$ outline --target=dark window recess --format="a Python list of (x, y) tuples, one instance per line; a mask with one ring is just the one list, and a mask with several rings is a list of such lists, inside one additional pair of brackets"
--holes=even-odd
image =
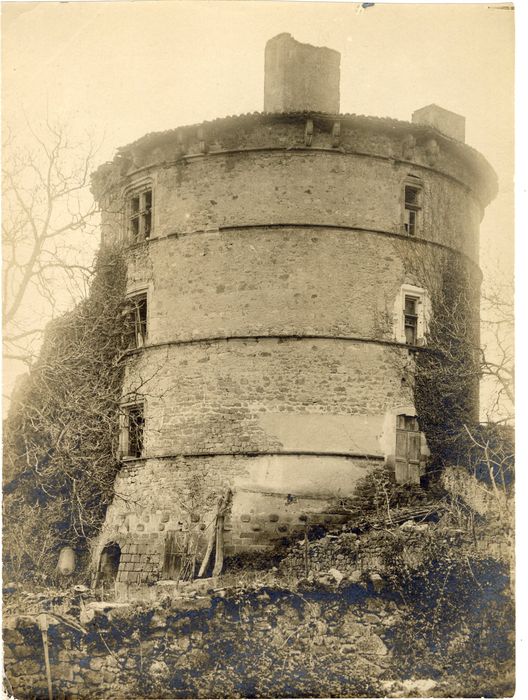
[(405, 232), (409, 235), (413, 236), (417, 233), (418, 227), (418, 213), (420, 209), (420, 189), (412, 186), (405, 186), (404, 194), (405, 214), (404, 222)]
[(417, 307), (418, 301), (417, 297), (405, 296), (404, 309), (404, 318), (405, 340), (406, 344), (412, 345), (416, 345), (417, 341), (418, 319)]
[(418, 203), (419, 195), (419, 191), (417, 188), (410, 186), (405, 186), (405, 204), (407, 205), (418, 206), (419, 202)]
[(421, 433), (420, 432), (417, 418), (414, 416), (398, 415), (396, 421), (396, 443), (395, 458), (396, 462), (395, 475), (397, 483), (407, 483), (420, 484), (420, 478)]
[(129, 204), (129, 226), (132, 239), (135, 242), (150, 238), (152, 218), (152, 190), (149, 189), (130, 197)]
[(138, 458), (142, 456), (143, 448), (144, 420), (143, 405), (128, 406), (127, 413), (127, 441), (127, 448), (125, 456)]
[(129, 347), (134, 348), (139, 348), (145, 345), (147, 338), (147, 294), (141, 294), (130, 299), (127, 313), (127, 328), (129, 339)]

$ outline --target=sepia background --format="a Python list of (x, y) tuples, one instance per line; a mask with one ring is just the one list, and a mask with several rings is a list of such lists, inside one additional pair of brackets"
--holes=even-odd
[[(66, 167), (89, 153), (90, 172), (113, 157), (118, 148), (148, 133), (220, 117), (263, 110), (264, 45), (272, 36), (288, 31), (298, 41), (331, 48), (341, 52), (341, 112), (409, 120), (413, 111), (432, 102), (466, 117), (466, 143), (483, 154), (497, 172), (500, 191), (485, 213), (480, 232), (484, 293), (499, 293), (506, 306), (512, 307), (514, 261), (514, 9), (510, 3), (376, 4), (366, 7), (354, 2), (224, 2), (217, 0), (188, 2), (153, 0), (149, 2), (1, 2), (3, 51), (2, 87), (4, 166), (16, 173), (20, 154), (29, 155), (35, 174), (43, 174), (51, 135), (59, 130), (67, 139)], [(71, 307), (88, 292), (84, 267), (89, 268), (99, 245), (98, 215), (54, 245), (56, 254), (70, 266), (66, 277), (50, 265), (37, 285), (29, 286), (10, 329), (20, 340), (8, 347), (4, 365), (4, 396), (6, 408), (18, 377), (26, 371), (28, 361), (38, 353), (45, 324)], [(511, 405), (492, 405), (492, 389), (484, 383), (481, 394), (481, 419), (502, 420), (513, 413)], [(31, 243), (4, 247), (4, 269), (10, 266), (15, 255), (21, 263), (31, 252)], [(482, 340), (493, 358), (504, 356), (493, 335), (484, 328)], [(92, 207), (88, 185), (75, 193), (79, 210)], [(77, 214), (63, 205), (54, 215), (58, 228)], [(29, 173), (21, 189), (30, 199), (35, 180)], [(4, 226), (9, 228), (9, 206), (4, 206)], [(524, 620), (525, 604), (519, 595), (518, 610)], [(13, 293), (8, 284), (3, 293), (8, 302)], [(510, 354), (514, 338), (505, 339)]]

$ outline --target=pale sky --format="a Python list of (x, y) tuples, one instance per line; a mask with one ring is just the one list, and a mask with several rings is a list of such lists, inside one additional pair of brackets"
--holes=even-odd
[(87, 130), (105, 138), (99, 159), (110, 160), (116, 148), (150, 132), (228, 115), (263, 110), (263, 70), (265, 41), (281, 32), (289, 32), (299, 41), (328, 46), (341, 52), (341, 111), (410, 120), (413, 110), (433, 102), (466, 117), (466, 141), (486, 156), (499, 175), (500, 194), (488, 209), (481, 230), (483, 268), (489, 256), (507, 272), (512, 266), (513, 84), (513, 12), (500, 5), (376, 5), (358, 13), (359, 3), (239, 2), (167, 2), (156, 0), (150, 2), (24, 3), (3, 2), (3, 96), (4, 120), (19, 124), (22, 109), (33, 123), (41, 121), (47, 112), (70, 123), (72, 130)]
[(514, 13), (505, 4), (379, 5), (360, 11), (360, 3), (176, 1), (153, 0), (149, 2), (2, 2), (3, 46), (3, 120), (23, 136), (26, 118), (37, 128), (47, 116), (61, 120), (75, 134), (90, 133), (103, 142), (98, 162), (112, 159), (116, 149), (148, 133), (219, 117), (263, 110), (264, 52), (266, 40), (281, 32), (290, 32), (298, 41), (331, 47), (341, 52), (341, 111), (410, 120), (413, 110), (432, 103), (466, 116), (466, 142), (480, 151), (497, 171), (500, 189), (497, 199), (489, 206), (481, 227), (481, 267), (503, 280), (513, 273), (513, 115)]

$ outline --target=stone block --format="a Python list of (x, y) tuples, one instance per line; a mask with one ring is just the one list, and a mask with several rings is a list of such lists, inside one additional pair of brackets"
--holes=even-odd
[(367, 655), (384, 656), (388, 654), (388, 650), (385, 644), (379, 636), (375, 634), (369, 634), (360, 640), (361, 648), (362, 653)]
[(90, 660), (90, 669), (98, 671), (102, 668), (106, 660), (102, 657), (92, 657)]

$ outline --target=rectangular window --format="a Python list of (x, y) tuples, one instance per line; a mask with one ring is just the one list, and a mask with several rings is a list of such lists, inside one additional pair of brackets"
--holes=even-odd
[(138, 348), (142, 347), (146, 344), (147, 336), (147, 293), (142, 293), (129, 298), (129, 309), (127, 313), (127, 329), (129, 336), (129, 348)]
[(122, 458), (140, 458), (143, 453), (144, 415), (144, 409), (143, 404), (130, 404), (122, 407), (122, 424), (120, 444), (120, 450)]
[(418, 319), (418, 309), (417, 311), (418, 298), (416, 297), (405, 295), (404, 308), (404, 319), (405, 341), (407, 345), (416, 345), (417, 341)]
[(393, 315), (394, 341), (416, 347), (425, 346), (430, 314), (430, 304), (427, 290), (410, 284), (403, 284), (395, 298)]
[(418, 419), (414, 416), (402, 415), (396, 416), (396, 447), (395, 451), (396, 465), (396, 472), (395, 474), (397, 483), (409, 483), (420, 484), (420, 479), (421, 434), (419, 428)]
[(146, 189), (132, 195), (129, 200), (129, 226), (130, 236), (133, 242), (140, 242), (150, 237), (152, 220), (152, 189)]
[(421, 190), (418, 188), (410, 186), (405, 186), (404, 191), (404, 227), (407, 234), (412, 236), (416, 235), (418, 228), (418, 216), (420, 209), (420, 196)]

